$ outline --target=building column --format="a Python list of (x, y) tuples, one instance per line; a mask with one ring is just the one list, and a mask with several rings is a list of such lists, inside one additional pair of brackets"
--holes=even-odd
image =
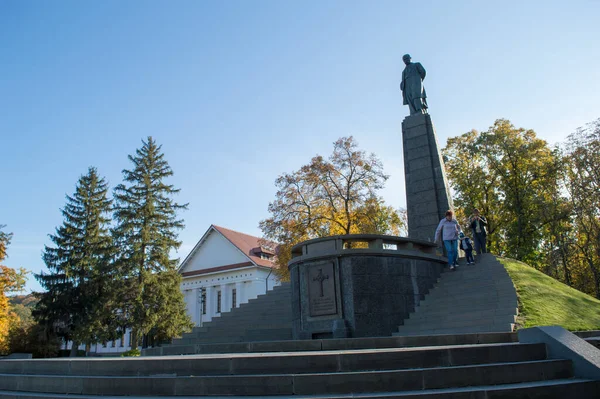
[(231, 310), (231, 297), (230, 299), (231, 291), (229, 285), (230, 284), (222, 284), (221, 287), (221, 311), (222, 313), (227, 312)]
[(237, 304), (238, 308), (242, 303), (245, 303), (244, 290), (244, 283), (242, 282), (236, 282), (235, 285), (236, 292)]
[(193, 293), (192, 297), (194, 302), (195, 302), (195, 307), (194, 305), (195, 311), (193, 321), (195, 325), (196, 326), (200, 326), (201, 320), (202, 320), (201, 311), (201, 289), (200, 287), (193, 289)]
[(204, 289), (206, 289), (206, 300), (205, 304), (206, 310), (206, 315), (203, 315), (203, 322), (211, 320), (215, 312), (214, 311), (214, 299), (213, 301), (214, 290), (212, 286), (208, 286)]
[(196, 324), (196, 314), (197, 304), (195, 300), (195, 290), (193, 289), (189, 289), (185, 291), (185, 297), (187, 308), (188, 314), (193, 323)]

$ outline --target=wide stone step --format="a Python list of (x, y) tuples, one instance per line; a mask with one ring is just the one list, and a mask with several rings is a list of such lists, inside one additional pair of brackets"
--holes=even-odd
[(517, 342), (517, 334), (510, 332), (490, 332), (468, 333), (446, 335), (435, 334), (415, 336), (402, 336), (312, 340), (279, 340), (271, 342), (246, 342), (224, 343), (177, 345), (167, 345), (160, 347), (143, 349), (142, 356), (154, 356), (184, 354), (203, 354), (285, 352), (336, 350), (374, 349), (459, 345), (491, 344), (512, 343)]
[(225, 314), (220, 317), (212, 319), (211, 322), (215, 322), (238, 320), (254, 320), (264, 318), (270, 318), (287, 317), (291, 317), (292, 313), (291, 310), (283, 309), (272, 308), (271, 312), (267, 311), (247, 312), (236, 314)]
[(485, 306), (478, 308), (474, 306), (462, 306), (460, 307), (454, 307), (450, 310), (451, 311), (431, 308), (426, 312), (422, 312), (422, 308), (417, 308), (417, 312), (410, 314), (409, 320), (418, 319), (435, 318), (456, 317), (460, 317), (468, 319), (472, 318), (483, 317), (491, 315), (518, 315), (518, 308), (510, 307), (502, 308), (498, 307), (492, 308)]
[(483, 273), (480, 275), (470, 273), (466, 271), (464, 273), (460, 272), (446, 273), (440, 276), (438, 284), (453, 284), (457, 282), (463, 282), (467, 284), (471, 284), (476, 285), (477, 283), (484, 284), (488, 284), (503, 283), (504, 279), (508, 277), (508, 273), (504, 272), (500, 273), (498, 272), (491, 274)]
[[(272, 320), (270, 321), (265, 321), (264, 323), (256, 322), (246, 322), (248, 323), (241, 322), (235, 325), (237, 330), (259, 329), (280, 328), (286, 327), (285, 328), (291, 327), (291, 321), (285, 321), (277, 322)], [(231, 326), (225, 325), (216, 325), (209, 325), (206, 327), (208, 332), (217, 332), (234, 333), (237, 331), (232, 331)], [(189, 333), (190, 334), (194, 334), (196, 336), (201, 336), (207, 332), (205, 332), (198, 332), (197, 334)]]
[(251, 299), (246, 302), (241, 304), (240, 307), (251, 305), (261, 304), (268, 301), (273, 300), (273, 301), (282, 302), (291, 299), (291, 293), (283, 293), (269, 292), (269, 294), (259, 296), (255, 298)]
[(392, 335), (407, 336), (426, 336), (437, 335), (466, 334), (483, 333), (506, 332), (512, 332), (514, 328), (514, 325), (504, 324), (498, 325), (475, 325), (464, 327), (440, 328), (422, 329), (424, 328), (409, 328), (399, 327), (399, 331)]
[[(436, 313), (442, 313), (459, 315), (470, 312), (482, 312), (488, 310), (492, 312), (499, 309), (518, 309), (518, 302), (514, 300), (504, 300), (501, 302), (490, 300), (481, 300), (478, 302), (458, 301), (437, 302), (428, 302), (422, 301), (420, 306), (412, 314), (424, 314), (429, 312)], [(469, 306), (470, 302), (473, 305)]]
[[(572, 379), (559, 379), (544, 381), (535, 381), (523, 383), (494, 385), (474, 386), (447, 389), (416, 390), (406, 391), (361, 393), (360, 396), (353, 394), (343, 394), (327, 395), (326, 399), (348, 399), (352, 398), (371, 399), (388, 399), (392, 398), (413, 399), (467, 399), (486, 398), (503, 399), (528, 398), (561, 399), (569, 398), (584, 399), (597, 399), (600, 388), (600, 381), (570, 378)], [(0, 398), (9, 399), (98, 399), (97, 395), (76, 395), (37, 393), (33, 396), (27, 392), (9, 391), (0, 391)], [(279, 399), (317, 399), (324, 397), (320, 395), (278, 395), (271, 397)], [(223, 399), (222, 395), (216, 396), (211, 395), (207, 396), (194, 396), (206, 399)], [(238, 396), (234, 399), (255, 399), (256, 396)], [(133, 396), (129, 395), (127, 399), (139, 399), (147, 397), (137, 395)], [(159, 396), (163, 399), (173, 399), (180, 398), (180, 396)]]
[(405, 320), (403, 325), (404, 327), (414, 325), (424, 326), (432, 323), (436, 323), (439, 325), (450, 326), (454, 323), (467, 326), (467, 323), (480, 322), (484, 321), (487, 322), (493, 322), (493, 324), (506, 322), (507, 323), (515, 323), (516, 319), (516, 315), (503, 313), (505, 314), (498, 314), (476, 315), (469, 317), (466, 315), (449, 315), (437, 317), (428, 314), (421, 317), (412, 318)]
[(241, 331), (242, 335), (238, 332), (223, 332), (212, 334), (208, 334), (204, 336), (198, 336), (190, 338), (184, 338), (173, 340), (173, 345), (181, 345), (204, 344), (211, 343), (234, 342), (244, 342), (244, 340), (257, 341), (292, 340), (292, 329), (290, 327), (279, 329), (248, 330)]
[(237, 318), (223, 319), (214, 321), (206, 322), (203, 327), (195, 327), (191, 333), (199, 333), (209, 331), (210, 328), (215, 327), (229, 327), (227, 328), (250, 325), (267, 325), (275, 323), (291, 323), (292, 316), (290, 315), (280, 314), (282, 315), (273, 315), (273, 317), (267, 317), (265, 316), (254, 318), (247, 316)]
[(497, 345), (470, 345), (447, 347), (409, 348), (395, 348), (384, 351), (378, 350), (367, 350), (304, 352), (297, 352), (292, 355), (279, 353), (211, 355), (165, 357), (89, 359), (43, 359), (31, 361), (0, 362), (0, 374), (33, 374), (75, 376), (136, 376), (169, 375), (178, 376), (266, 374), (341, 372), (458, 366), (480, 364), (543, 360), (546, 356), (546, 348), (544, 344), (515, 344)]
[(439, 285), (432, 289), (432, 293), (445, 292), (454, 292), (458, 290), (473, 290), (471, 291), (488, 290), (503, 291), (505, 290), (510, 291), (514, 291), (515, 289), (511, 282), (501, 283), (489, 282), (491, 283), (467, 285), (469, 284), (449, 284)]
[(209, 395), (282, 395), (337, 394), (359, 392), (381, 392), (451, 388), (478, 385), (492, 385), (568, 378), (572, 377), (572, 363), (566, 360), (542, 360), (538, 361), (400, 370), (306, 374), (266, 374), (199, 376), (139, 376), (131, 377), (85, 376), (27, 375), (20, 374), (0, 375), (0, 390), (70, 394), (97, 395), (179, 396), (184, 395), (194, 396)]
[(415, 332), (428, 331), (434, 334), (439, 333), (442, 331), (460, 328), (464, 331), (476, 332), (489, 331), (511, 331), (514, 327), (514, 323), (504, 322), (506, 321), (494, 322), (488, 319), (480, 322), (475, 321), (467, 323), (468, 322), (462, 323), (458, 322), (454, 323), (442, 324), (431, 323), (413, 324), (398, 327), (398, 332)]
[(592, 337), (584, 338), (586, 342), (587, 342), (599, 349), (600, 349), (600, 337), (597, 337), (596, 336)]
[(431, 306), (439, 307), (440, 306), (449, 306), (453, 307), (471, 305), (478, 305), (485, 304), (486, 306), (493, 305), (502, 305), (510, 303), (515, 303), (515, 309), (518, 303), (516, 295), (511, 295), (493, 296), (482, 294), (476, 295), (453, 296), (427, 297), (420, 301), (420, 307), (425, 308)]
[(461, 295), (451, 295), (435, 298), (430, 298), (426, 297), (421, 303), (421, 306), (429, 306), (429, 304), (447, 304), (467, 301), (474, 301), (469, 303), (478, 303), (476, 301), (491, 303), (504, 302), (517, 302), (516, 295), (502, 295), (498, 296), (492, 293), (490, 294), (482, 292), (475, 293), (464, 293)]

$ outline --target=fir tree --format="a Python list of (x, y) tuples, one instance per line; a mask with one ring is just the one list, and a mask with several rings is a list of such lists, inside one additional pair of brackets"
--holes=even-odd
[(140, 337), (150, 335), (152, 339), (166, 339), (180, 334), (193, 325), (186, 313), (184, 299), (180, 289), (181, 278), (177, 270), (178, 259), (170, 259), (170, 252), (180, 247), (176, 231), (183, 228), (183, 221), (177, 218), (177, 211), (186, 209), (187, 205), (177, 204), (171, 197), (180, 190), (164, 182), (173, 172), (156, 142), (150, 136), (136, 152), (135, 156), (130, 155), (129, 159), (133, 165), (132, 170), (123, 170), (124, 183), (117, 186), (114, 191), (115, 205), (114, 217), (116, 224), (114, 236), (119, 249), (119, 254), (116, 262), (121, 280), (119, 299), (122, 305), (122, 315), (125, 324), (132, 328), (132, 347), (136, 347)]
[(40, 300), (34, 311), (35, 318), (43, 325), (52, 330), (61, 338), (73, 341), (72, 356), (80, 343), (92, 344), (102, 339), (103, 332), (114, 335), (107, 331), (106, 321), (115, 310), (114, 303), (111, 299), (111, 286), (110, 282), (111, 256), (115, 253), (110, 232), (110, 214), (113, 202), (107, 197), (108, 186), (104, 179), (99, 177), (95, 168), (90, 167), (87, 174), (80, 178), (73, 196), (67, 196), (66, 204), (62, 212), (65, 221), (50, 238), (54, 245), (45, 247), (43, 259), (50, 273), (35, 275), (37, 279), (47, 292), (37, 294)]

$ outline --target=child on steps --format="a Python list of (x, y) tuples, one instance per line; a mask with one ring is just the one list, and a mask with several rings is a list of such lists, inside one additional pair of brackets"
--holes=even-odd
[(463, 232), (460, 232), (459, 235), (460, 247), (465, 253), (466, 257), (467, 265), (474, 264), (474, 260), (472, 252), (473, 252), (473, 246), (472, 242), (470, 238), (465, 236)]

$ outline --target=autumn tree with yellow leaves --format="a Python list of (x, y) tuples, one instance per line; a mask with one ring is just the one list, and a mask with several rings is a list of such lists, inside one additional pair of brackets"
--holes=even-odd
[[(26, 272), (24, 269), (16, 270), (0, 264), (0, 353), (4, 353), (8, 352), (9, 336), (10, 327), (19, 320), (17, 315), (12, 310), (6, 294), (19, 291), (23, 288), (26, 278)], [(7, 248), (10, 243), (12, 237), (12, 233), (6, 233), (1, 230), (6, 226), (0, 225), (0, 262), (4, 261), (7, 255)]]
[(275, 200), (268, 207), (270, 217), (259, 222), (265, 238), (280, 243), (277, 253), (278, 274), (284, 279), (288, 278), (287, 263), (291, 255), (291, 247), (297, 243), (309, 239), (334, 235), (366, 233), (398, 235), (406, 231), (406, 214), (386, 204), (379, 194), (389, 176), (384, 173), (381, 161), (373, 154), (368, 154), (358, 148), (358, 144), (352, 136), (339, 138), (334, 144), (333, 153), (327, 158), (317, 155), (306, 165), (291, 173), (285, 173), (276, 179), (275, 184), (278, 189)]
[(487, 131), (479, 132), (475, 130), (448, 139), (446, 147), (442, 151), (449, 180), (454, 192), (453, 198), (459, 219), (464, 223), (472, 210), (477, 207), (488, 220), (488, 249), (493, 253), (521, 260), (570, 286), (600, 298), (600, 119), (592, 122), (570, 134), (565, 142), (554, 147), (538, 137), (532, 129), (517, 128), (506, 119), (498, 119)]

